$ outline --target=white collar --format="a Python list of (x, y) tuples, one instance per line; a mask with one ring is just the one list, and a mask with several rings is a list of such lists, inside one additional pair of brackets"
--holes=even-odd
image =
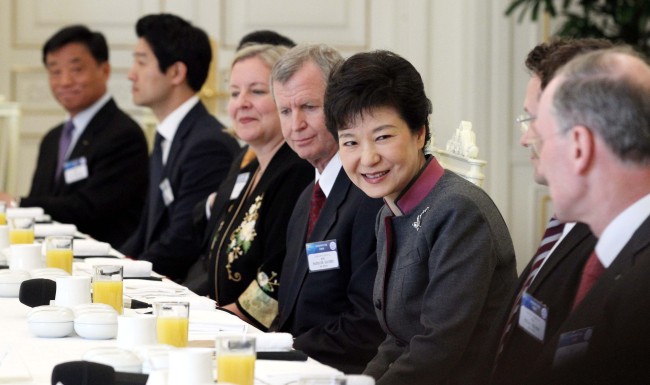
[(165, 140), (171, 143), (176, 133), (181, 122), (187, 114), (199, 101), (198, 95), (194, 95), (179, 106), (172, 112), (161, 122), (158, 125), (156, 129), (159, 134), (162, 135)]
[[(72, 119), (75, 128), (74, 133), (79, 135), (84, 131), (86, 127), (99, 110), (110, 100), (111, 96), (107, 93), (106, 93), (94, 103), (90, 106), (84, 110), (80, 112), (74, 117)], [(70, 120), (70, 114), (65, 120)]]
[(322, 190), (326, 197), (328, 197), (332, 189), (338, 175), (342, 167), (342, 165), (338, 151), (328, 163), (324, 169), (322, 175), (316, 168), (316, 180), (319, 184)]
[(596, 245), (596, 252), (602, 264), (607, 268), (616, 258), (620, 252), (629, 241), (635, 232), (650, 215), (650, 193), (644, 197), (638, 200), (623, 211), (613, 220), (609, 223), (603, 232)]

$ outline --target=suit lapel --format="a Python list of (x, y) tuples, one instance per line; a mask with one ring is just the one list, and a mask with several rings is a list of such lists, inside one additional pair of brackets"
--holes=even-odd
[(336, 222), (340, 206), (344, 203), (350, 187), (351, 182), (345, 173), (342, 168), (341, 168), (331, 191), (323, 207), (309, 240), (310, 242), (315, 241), (327, 240), (327, 235)]
[[(351, 183), (344, 171), (341, 169), (333, 187), (322, 210), (308, 242), (327, 240), (330, 231), (336, 222), (340, 206), (345, 202)], [(309, 272), (308, 262), (305, 247), (305, 238), (309, 214), (309, 200), (306, 200), (307, 204), (301, 208), (301, 214), (298, 222), (296, 226), (302, 236), (297, 243), (299, 248), (299, 256), (295, 264), (295, 270), (290, 273), (292, 278), (291, 285), (287, 290), (289, 296), (282, 307), (283, 323), (290, 317), (296, 302), (298, 295)], [(314, 182), (308, 186), (310, 192), (313, 190)]]
[[(187, 114), (181, 121), (172, 141), (168, 157), (161, 174), (161, 181), (168, 179), (170, 183), (173, 194), (174, 190), (173, 176), (175, 172), (179, 167), (177, 163), (185, 141), (187, 137), (191, 132), (196, 120), (201, 116), (208, 113), (201, 102), (198, 102)], [(155, 204), (157, 205), (153, 222), (149, 225), (146, 237), (147, 246), (158, 225), (166, 213), (166, 209), (159, 189), (156, 195)]]
[[(636, 255), (643, 250), (650, 247), (650, 239), (647, 235), (650, 230), (650, 216), (637, 230), (632, 237), (588, 293), (572, 313), (567, 322), (570, 326), (572, 318), (593, 320), (594, 316), (598, 317), (606, 302), (606, 298), (610, 292), (616, 285), (616, 281), (623, 279), (626, 273), (633, 269)], [(576, 329), (563, 327), (560, 332)]]
[(567, 257), (572, 254), (573, 250), (586, 238), (590, 236), (591, 233), (587, 225), (578, 222), (561, 241), (555, 250), (551, 254), (540, 270), (528, 289), (529, 292), (534, 293), (547, 276), (553, 272), (558, 264)]
[[(93, 142), (95, 137), (105, 126), (117, 109), (117, 106), (112, 98), (104, 104), (91, 119), (81, 135), (76, 142), (74, 147), (71, 152), (67, 160), (73, 160), (87, 155), (89, 151), (88, 149)], [(67, 185), (65, 182), (64, 174), (62, 173), (60, 179), (57, 183), (55, 190), (57, 194), (67, 189)], [(57, 137), (60, 137), (60, 133)]]
[(207, 111), (201, 102), (198, 102), (187, 114), (180, 123), (173, 140), (167, 161), (163, 169), (163, 179), (170, 176), (177, 168), (177, 158), (179, 157), (185, 141), (199, 117), (207, 114)]

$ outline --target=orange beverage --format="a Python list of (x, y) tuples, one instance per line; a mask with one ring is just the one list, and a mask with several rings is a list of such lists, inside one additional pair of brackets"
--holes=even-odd
[(185, 317), (162, 317), (158, 316), (156, 325), (158, 342), (164, 344), (171, 345), (177, 347), (187, 347), (188, 343), (189, 320)]
[(104, 303), (112, 306), (119, 314), (123, 313), (123, 281), (95, 280), (93, 283), (93, 303)]
[(73, 258), (73, 251), (70, 249), (50, 249), (46, 251), (46, 266), (49, 267), (62, 269), (66, 271), (70, 274), (72, 274)]
[(34, 243), (34, 230), (32, 229), (25, 230), (21, 229), (10, 229), (9, 234), (10, 244), (30, 244)]
[(226, 382), (241, 385), (254, 385), (255, 354), (234, 354), (222, 353), (217, 356), (217, 382), (219, 383)]

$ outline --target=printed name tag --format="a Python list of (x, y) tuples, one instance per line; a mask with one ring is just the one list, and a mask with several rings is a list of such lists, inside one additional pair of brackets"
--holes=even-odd
[(64, 179), (66, 184), (71, 184), (88, 178), (89, 174), (88, 170), (86, 157), (81, 157), (65, 162), (64, 167)]
[(230, 200), (232, 200), (238, 198), (241, 192), (245, 186), (250, 176), (249, 172), (245, 173), (240, 173), (237, 177), (235, 184), (231, 193)]
[(548, 317), (548, 307), (536, 299), (531, 295), (527, 293), (524, 293), (521, 300), (521, 304), (519, 314), (519, 320), (518, 325), (525, 331), (540, 342), (543, 342), (544, 338), (546, 325)]
[(563, 366), (570, 362), (580, 358), (586, 354), (593, 331), (592, 327), (585, 328), (563, 333), (560, 336), (557, 349), (556, 350), (553, 363), (553, 367), (556, 368)]
[(161, 189), (163, 199), (165, 206), (169, 206), (174, 200), (174, 197), (172, 189), (169, 181), (166, 177), (159, 185), (160, 191)]
[(310, 272), (316, 272), (334, 269), (339, 269), (339, 264), (336, 240), (326, 240), (326, 241), (307, 243), (306, 247), (309, 269)]

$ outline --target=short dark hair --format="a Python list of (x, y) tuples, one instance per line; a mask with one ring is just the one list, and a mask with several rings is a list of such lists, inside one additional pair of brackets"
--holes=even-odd
[(547, 42), (539, 44), (530, 51), (526, 59), (525, 64), (528, 70), (533, 74), (539, 77), (541, 81), (541, 88), (544, 89), (552, 79), (558, 69), (575, 57), (580, 54), (600, 49), (610, 48), (614, 45), (610, 40), (595, 38), (560, 38), (556, 37)]
[(212, 57), (211, 45), (207, 34), (201, 29), (192, 25), (185, 20), (175, 15), (163, 13), (145, 16), (139, 19), (136, 25), (137, 36), (146, 40), (151, 47), (158, 61), (160, 70), (163, 74), (170, 66), (177, 62), (183, 62), (187, 68), (187, 80), (190, 87), (195, 91), (199, 91), (207, 78)]
[(293, 48), (296, 44), (293, 40), (272, 30), (257, 30), (249, 33), (242, 37), (235, 51), (241, 50), (244, 46), (254, 44), (261, 44), (276, 45), (285, 46), (289, 48)]
[(364, 113), (383, 107), (393, 107), (409, 127), (412, 132), (418, 132), (423, 125), (425, 128), (425, 148), (430, 139), (429, 124), (429, 116), (432, 111), (432, 104), (425, 94), (423, 81), (419, 73), (411, 63), (397, 54), (381, 50), (373, 52), (357, 53), (346, 60), (330, 76), (325, 96), (325, 111), (326, 125), (336, 138), (339, 132), (355, 122)]
[(62, 28), (46, 41), (42, 49), (42, 62), (46, 64), (47, 55), (71, 43), (79, 43), (87, 47), (87, 48), (97, 63), (103, 63), (109, 61), (109, 53), (107, 43), (103, 34), (89, 30), (85, 25), (73, 25)]
[(587, 38), (581, 39), (569, 39), (565, 44), (558, 47), (545, 58), (541, 62), (539, 75), (541, 82), (542, 91), (551, 81), (559, 69), (578, 55), (597, 50), (610, 48), (614, 46), (612, 42), (605, 39)]

